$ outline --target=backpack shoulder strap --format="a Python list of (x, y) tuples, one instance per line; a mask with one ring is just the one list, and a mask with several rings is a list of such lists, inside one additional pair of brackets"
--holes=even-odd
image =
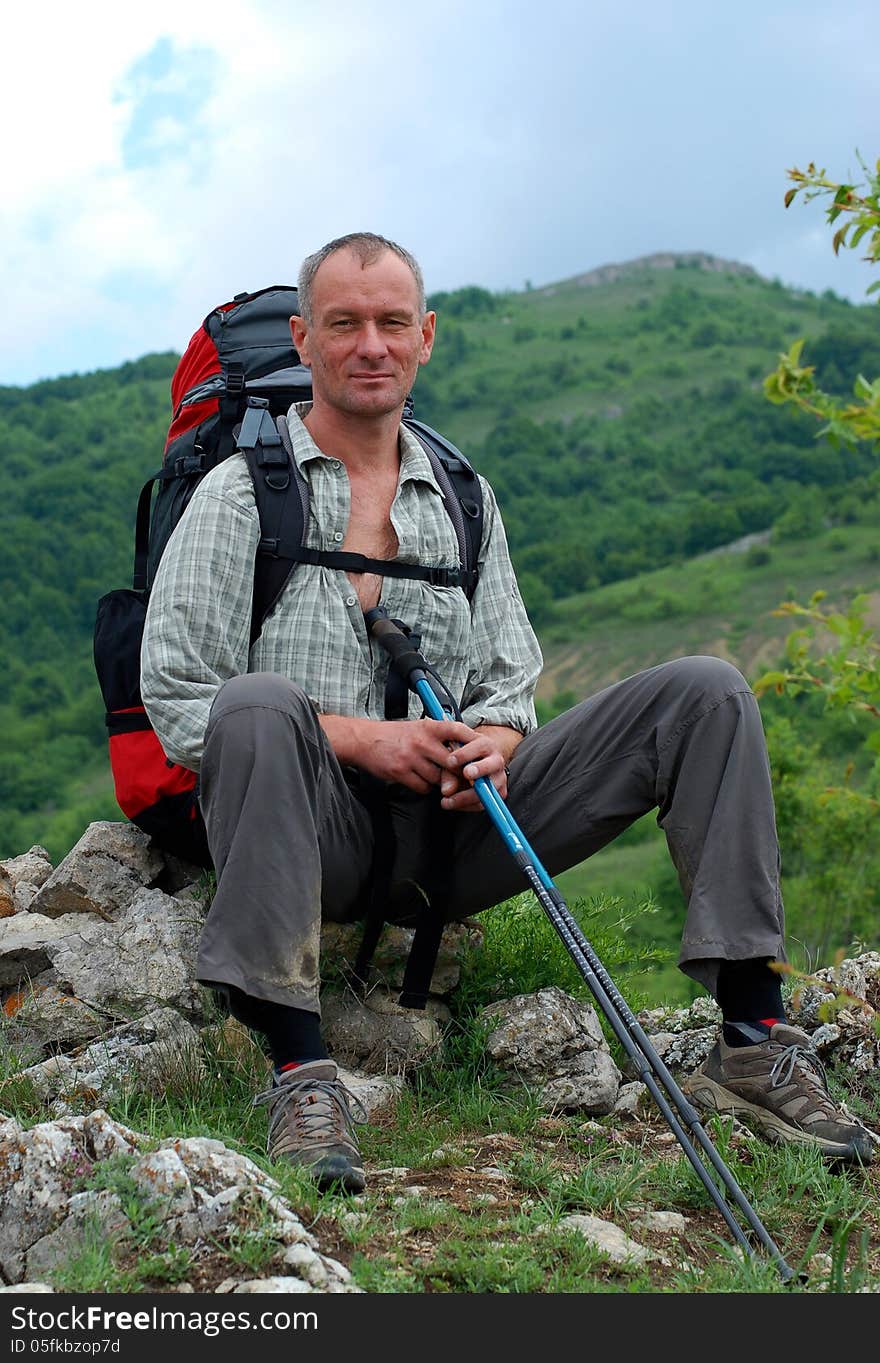
[(405, 417), (403, 423), (419, 441), (428, 457), (444, 496), (447, 510), (456, 532), (459, 546), (459, 557), (466, 576), (462, 585), (469, 600), (473, 595), (478, 579), (478, 563), (483, 527), (483, 500), (482, 489), (478, 476), (470, 463), (454, 444), (429, 426), (410, 417)]
[(261, 632), (263, 623), (276, 603), (297, 560), (279, 552), (280, 546), (301, 546), (308, 518), (309, 498), (308, 486), (295, 460), (285, 417), (279, 416), (274, 423), (266, 407), (249, 405), (239, 434), (238, 447), (245, 456), (253, 483), (261, 533), (255, 564), (250, 644), (251, 648)]

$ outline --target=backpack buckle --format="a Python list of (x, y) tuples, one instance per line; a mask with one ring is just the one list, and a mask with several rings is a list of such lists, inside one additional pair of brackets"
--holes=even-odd
[(226, 393), (230, 396), (238, 398), (244, 390), (245, 386), (245, 379), (243, 367), (239, 364), (234, 362), (229, 364), (226, 376)]
[(205, 453), (197, 454), (189, 453), (177, 458), (174, 463), (174, 477), (185, 477), (204, 472), (206, 467)]
[(460, 586), (462, 576), (460, 570), (433, 566), (428, 568), (427, 580), (430, 585), (441, 586)]

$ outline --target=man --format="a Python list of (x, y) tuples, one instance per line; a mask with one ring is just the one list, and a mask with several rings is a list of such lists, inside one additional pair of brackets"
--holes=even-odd
[[(365, 793), (368, 783), (386, 790), (395, 848), (390, 875), (391, 903), (413, 883), (451, 919), (481, 911), (521, 889), (519, 873), (472, 790), (478, 775), (492, 780), (551, 873), (581, 861), (656, 806), (688, 905), (679, 964), (718, 998), (725, 1029), (693, 1092), (696, 1101), (753, 1115), (776, 1138), (813, 1143), (838, 1158), (869, 1159), (870, 1138), (832, 1104), (801, 1032), (786, 1025), (778, 979), (767, 961), (783, 959), (783, 922), (774, 816), (763, 730), (754, 698), (739, 672), (718, 658), (680, 658), (613, 685), (538, 730), (532, 701), (542, 659), (516, 584), (497, 503), (486, 482), (478, 584), (470, 603), (460, 589), (300, 563), (252, 649), (248, 647), (258, 516), (244, 458), (234, 455), (204, 478), (166, 549), (153, 587), (142, 652), (142, 696), (169, 758), (200, 772), (200, 801), (218, 884), (200, 943), (197, 978), (223, 993), (234, 1015), (266, 1038), (274, 1064), (273, 1086), (257, 1098), (269, 1107), (269, 1155), (308, 1167), (319, 1183), (359, 1191), (365, 1182), (348, 1099), (321, 1036), (318, 994), (321, 918), (347, 921), (362, 915), (373, 860), (374, 828)], [(408, 251), (384, 238), (360, 232), (333, 241), (305, 261), (299, 279), (300, 316), (290, 319), (294, 344), (313, 374), (313, 403), (293, 406), (288, 416), (294, 455), (311, 488), (307, 546), (437, 566), (458, 564), (458, 543), (428, 458), (401, 420), (404, 402), (433, 346), (436, 315), (426, 310), (421, 270)], [(420, 629), (423, 650), (460, 702), (463, 722), (382, 718), (387, 661), (371, 643), (362, 614), (382, 601), (392, 616)], [(444, 879), (432, 872), (426, 846), (443, 834)]]

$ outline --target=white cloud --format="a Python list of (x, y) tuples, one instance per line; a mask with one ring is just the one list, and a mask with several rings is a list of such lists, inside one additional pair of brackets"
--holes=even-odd
[[(747, 0), (728, 16), (689, 0), (659, 10), (642, 0), (625, 10), (607, 0), (584, 7), (548, 0), (537, 11), (523, 0), (439, 0), (418, 6), (399, 0), (368, 8), (349, 0), (304, 9), (273, 0), (250, 4), (160, 0), (137, 9), (100, 0), (72, 8), (55, 3), (5, 18), (5, 69), (0, 108), (6, 134), (0, 226), (5, 246), (7, 324), (0, 346), (0, 381), (22, 381), (183, 345), (206, 311), (238, 290), (292, 279), (301, 256), (337, 233), (362, 226), (398, 237), (421, 257), (430, 289), (477, 282), (497, 289), (563, 277), (605, 262), (664, 248), (713, 250), (805, 285), (829, 275), (852, 277), (818, 240), (807, 250), (807, 219), (781, 210), (785, 166), (812, 156), (850, 163), (855, 145), (872, 154), (874, 81), (867, 62), (843, 69), (840, 54), (862, 48), (863, 7), (836, 14), (833, 43), (809, 0)], [(167, 40), (176, 56), (170, 70), (150, 75), (150, 57)]]

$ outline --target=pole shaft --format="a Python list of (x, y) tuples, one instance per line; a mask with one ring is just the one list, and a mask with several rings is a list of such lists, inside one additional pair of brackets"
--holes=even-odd
[[(705, 1153), (726, 1190), (773, 1259), (784, 1282), (795, 1276), (730, 1170), (712, 1144), (693, 1106), (688, 1102), (576, 923), (556, 886), (533, 851), (492, 783), (481, 776), (472, 783), (484, 807), (521, 869), (525, 877), (626, 1052), (636, 1063), (640, 1074), (689, 1161), (741, 1247), (752, 1254), (752, 1249), (740, 1226), (654, 1078), (656, 1074)], [(426, 679), (419, 678), (413, 686), (430, 717), (443, 720), (447, 715)]]

